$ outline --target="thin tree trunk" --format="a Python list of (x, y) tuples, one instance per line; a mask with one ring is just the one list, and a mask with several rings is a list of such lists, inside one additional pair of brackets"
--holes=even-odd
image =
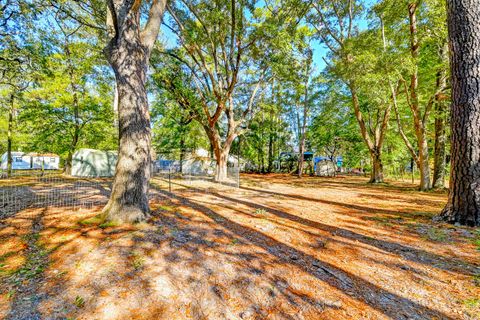
[(10, 99), (10, 104), (8, 120), (7, 142), (7, 175), (8, 177), (12, 176), (12, 161), (13, 163), (12, 154), (12, 144), (13, 136), (14, 114), (14, 95), (12, 92)]
[(480, 0), (447, 0), (447, 8), (449, 39), (451, 56), (452, 108), (451, 125), (452, 132), (451, 149), (451, 171), (449, 201), (439, 217), (447, 222), (473, 226), (480, 226), (480, 91)]
[[(442, 94), (440, 93), (435, 96), (435, 134), (434, 157), (434, 165), (433, 180), (432, 184), (433, 188), (441, 189), (445, 187), (446, 152), (446, 118), (448, 111), (445, 104), (442, 100)], [(445, 67), (442, 67), (437, 73), (437, 88), (446, 87), (447, 85), (447, 74), (446, 65), (448, 65), (448, 45), (446, 42), (439, 52), (440, 56), (445, 63)]]
[(300, 177), (301, 178), (303, 174), (304, 158), (305, 146), (305, 134), (302, 134), (302, 137), (300, 143), (299, 150), (298, 169), (298, 177)]
[(74, 153), (79, 140), (79, 131), (77, 127), (75, 129), (73, 138), (71, 146), (69, 151), (68, 152), (67, 158), (65, 163), (65, 167), (64, 170), (67, 175), (70, 175), (71, 173), (72, 163), (73, 155)]
[(273, 164), (274, 140), (273, 141), (274, 135), (273, 130), (274, 129), (270, 128), (269, 136), (268, 151), (268, 163), (267, 172), (270, 173), (272, 172)]
[(309, 94), (309, 87), (310, 67), (311, 59), (307, 64), (305, 76), (305, 86), (304, 97), (303, 114), (302, 125), (300, 129), (301, 137), (299, 149), (300, 155), (299, 154), (298, 171), (298, 177), (302, 177), (303, 173), (304, 163), (304, 155), (305, 151), (306, 133), (307, 119), (309, 111), (309, 100), (308, 102)]
[(440, 189), (445, 187), (445, 178), (446, 156), (446, 138), (445, 119), (447, 110), (442, 102), (436, 103), (436, 111), (437, 115), (435, 119), (435, 132), (434, 161), (433, 184), (433, 188), (437, 188)]
[(363, 139), (369, 150), (372, 161), (372, 169), (371, 174), (370, 183), (384, 183), (383, 167), (381, 157), (381, 152), (383, 144), (385, 132), (386, 131), (389, 118), (390, 114), (389, 110), (384, 114), (383, 123), (378, 132), (378, 138), (374, 143), (371, 139), (366, 127), (360, 107), (358, 97), (356, 92), (355, 83), (351, 80), (348, 85), (351, 93), (351, 97), (355, 115), (360, 128), (361, 134)]
[(415, 133), (419, 150), (418, 161), (418, 165), (420, 173), (420, 180), (419, 189), (423, 191), (431, 189), (428, 142), (427, 135), (426, 121), (428, 117), (428, 105), (423, 116), (422, 116), (420, 109), (420, 105), (418, 95), (418, 65), (420, 45), (417, 33), (417, 20), (416, 11), (418, 7), (418, 2), (411, 2), (408, 6), (410, 29), (410, 50), (414, 65), (413, 71), (411, 76), (410, 85), (410, 91), (409, 104), (413, 114)]
[(78, 89), (76, 84), (74, 75), (75, 72), (73, 63), (71, 59), (71, 55), (68, 38), (66, 38), (65, 43), (65, 53), (67, 58), (68, 70), (70, 84), (73, 94), (74, 122), (74, 132), (72, 138), (72, 140), (64, 168), (66, 174), (70, 175), (71, 173), (72, 159), (79, 140), (81, 131), (80, 116), (80, 108), (78, 98)]
[(184, 160), (185, 144), (185, 130), (182, 129), (181, 133), (180, 142), (180, 173), (183, 173), (183, 164)]

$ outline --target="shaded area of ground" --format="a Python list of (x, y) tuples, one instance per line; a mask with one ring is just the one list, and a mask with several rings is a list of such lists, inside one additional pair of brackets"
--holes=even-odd
[[(174, 179), (171, 193), (167, 182), (159, 178), (152, 180), (152, 216), (147, 224), (115, 226), (94, 218), (100, 208), (76, 210), (52, 207), (42, 210), (24, 210), (0, 223), (3, 295), (0, 299), (0, 315), (10, 319), (330, 319), (478, 319), (480, 307), (480, 257), (476, 242), (480, 243), (478, 230), (431, 223), (431, 216), (445, 204), (447, 194), (417, 193), (411, 185), (398, 183), (376, 186), (368, 185), (363, 178), (349, 177), (300, 179), (284, 175), (247, 175), (242, 178), (242, 189), (233, 189), (201, 181), (189, 182)], [(29, 270), (32, 261), (43, 267), (31, 276), (21, 276), (21, 270)]]

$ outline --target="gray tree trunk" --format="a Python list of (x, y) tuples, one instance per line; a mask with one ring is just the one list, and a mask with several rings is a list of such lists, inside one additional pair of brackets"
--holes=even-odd
[(440, 216), (443, 220), (453, 223), (474, 226), (480, 226), (480, 0), (447, 0), (447, 7), (449, 38), (451, 56), (452, 108), (451, 125), (452, 132), (451, 143), (451, 171), (449, 201)]
[(447, 110), (442, 102), (436, 104), (436, 108), (435, 129), (434, 161), (433, 184), (433, 188), (441, 189), (445, 187), (445, 178), (446, 156), (446, 126), (445, 122), (446, 114)]
[[(435, 97), (435, 134), (434, 157), (434, 165), (433, 180), (432, 184), (433, 188), (441, 189), (445, 187), (446, 156), (446, 140), (447, 136), (446, 129), (446, 121), (449, 111), (444, 100), (442, 92), (438, 92)], [(445, 64), (437, 73), (436, 85), (437, 89), (447, 87), (447, 66), (449, 62), (448, 57), (448, 42), (446, 41), (444, 47), (443, 45), (439, 52), (440, 57)]]
[(118, 97), (118, 117), (119, 139), (118, 159), (110, 199), (103, 211), (104, 216), (109, 220), (124, 222), (134, 222), (143, 220), (148, 216), (149, 210), (148, 193), (151, 164), (151, 134), (146, 85), (146, 76), (150, 54), (157, 36), (167, 1), (155, 0), (151, 2), (148, 19), (144, 29), (140, 28), (140, 2), (129, 0), (109, 0), (108, 5), (108, 13), (107, 22), (112, 37), (105, 51), (107, 58), (115, 73)]
[(376, 148), (371, 152), (372, 166), (371, 176), (369, 182), (370, 183), (384, 183), (383, 166), (380, 149)]
[(14, 114), (14, 94), (12, 93), (10, 101), (10, 104), (8, 120), (7, 142), (7, 175), (8, 177), (12, 176), (12, 161), (13, 163), (12, 154), (12, 144), (13, 136)]

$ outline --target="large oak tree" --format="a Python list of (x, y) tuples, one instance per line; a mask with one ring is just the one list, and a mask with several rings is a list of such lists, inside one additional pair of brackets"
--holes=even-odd
[[(147, 70), (152, 49), (157, 38), (166, 5), (166, 0), (153, 0), (149, 2), (138, 0), (109, 0), (107, 22), (111, 38), (105, 50), (107, 58), (115, 73), (118, 104), (119, 148), (117, 165), (110, 199), (103, 211), (105, 217), (111, 220), (131, 222), (142, 220), (148, 215), (149, 209), (148, 194), (151, 160), (151, 137), (150, 118), (146, 91)], [(148, 11), (147, 20), (142, 29), (141, 22), (141, 12), (148, 4)]]

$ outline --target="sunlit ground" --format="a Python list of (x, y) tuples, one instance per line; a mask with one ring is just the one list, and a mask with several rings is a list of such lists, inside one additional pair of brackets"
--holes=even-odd
[(170, 193), (166, 181), (154, 178), (152, 194), (152, 217), (146, 224), (114, 226), (95, 218), (101, 208), (74, 210), (70, 208), (30, 208), (0, 222), (0, 275), (1, 279), (0, 316), (9, 319), (402, 319), (480, 319), (480, 230), (431, 223), (431, 217), (440, 211), (446, 201), (446, 193), (420, 193), (409, 183), (393, 183), (376, 186), (368, 185), (365, 178), (351, 177), (297, 179), (286, 175), (244, 175), (241, 189), (235, 189), (199, 181), (174, 181)]

